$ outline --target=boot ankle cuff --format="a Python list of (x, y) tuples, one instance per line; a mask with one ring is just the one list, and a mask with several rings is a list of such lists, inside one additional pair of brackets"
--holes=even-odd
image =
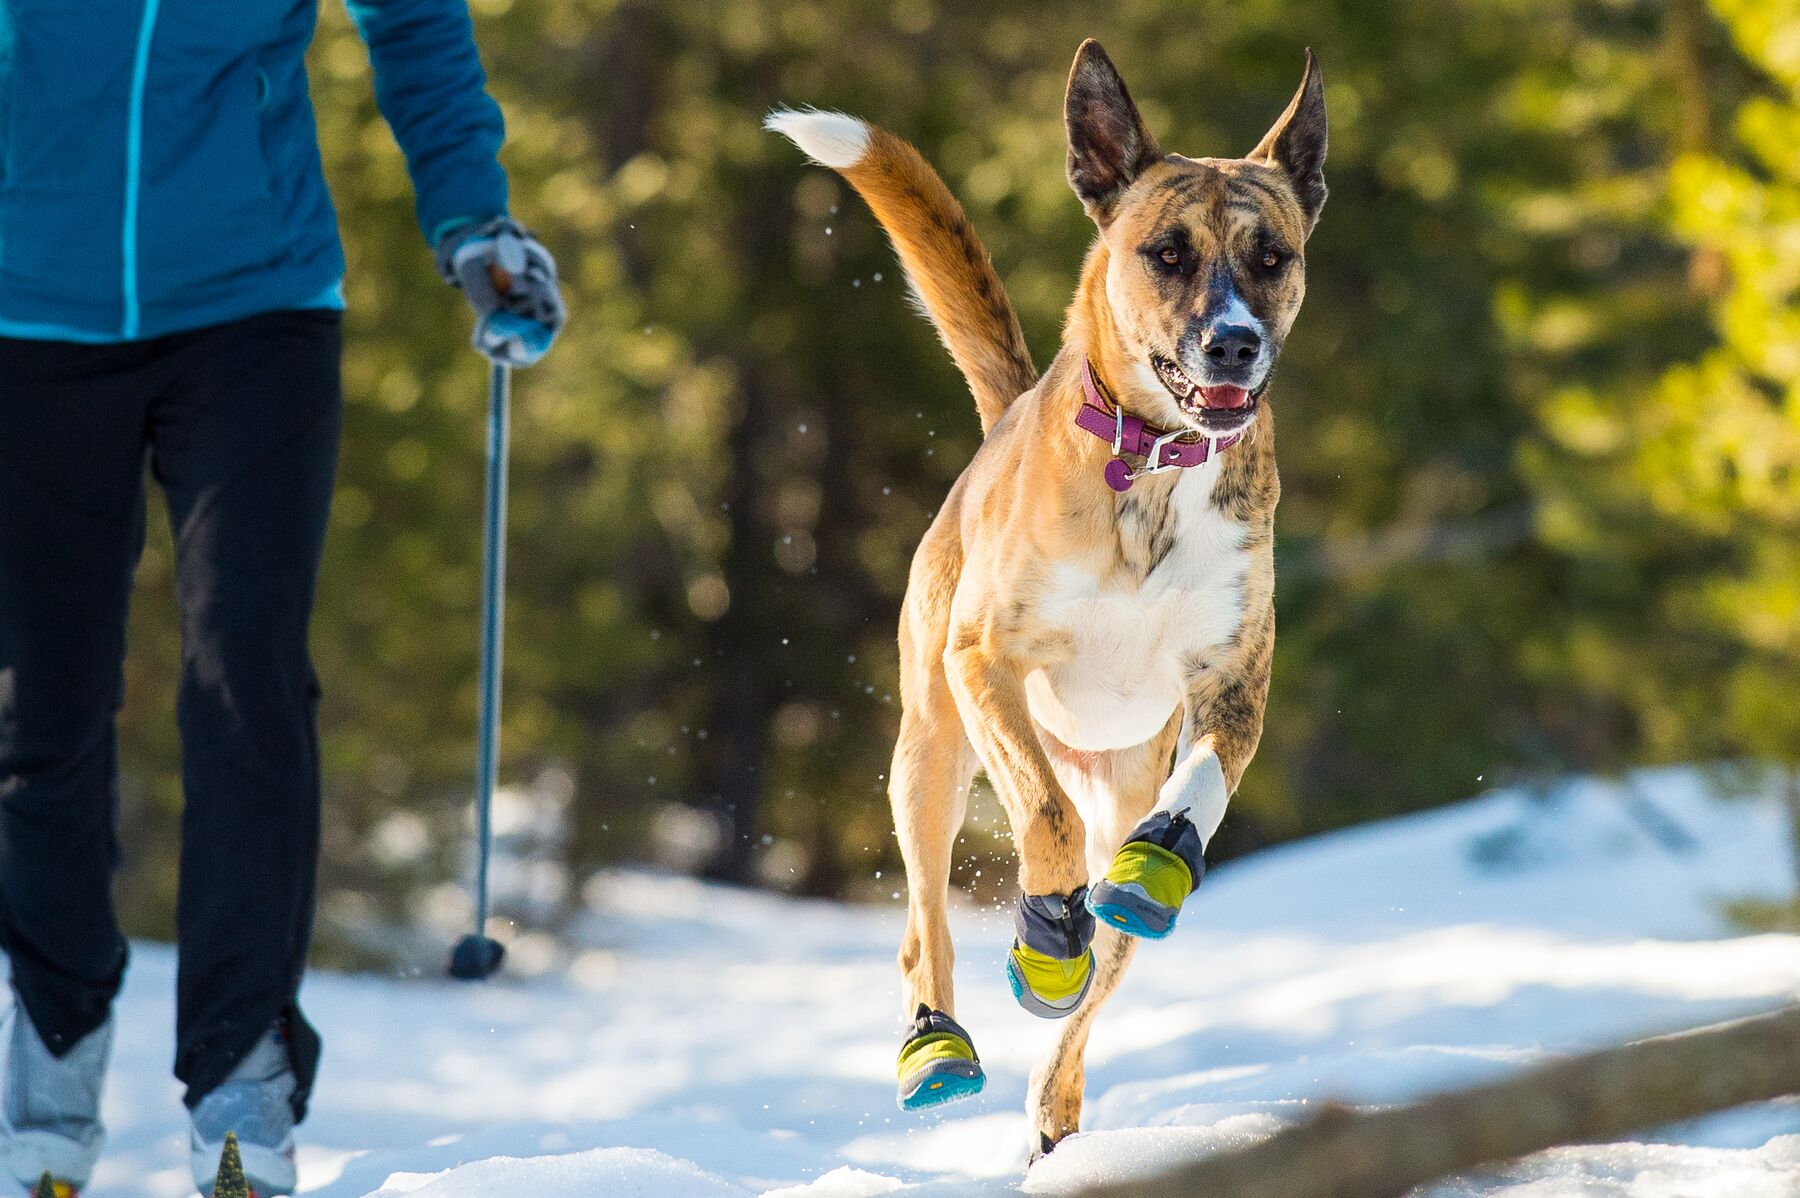
[(1086, 952), (1095, 935), (1095, 919), (1086, 902), (1087, 887), (1083, 885), (1068, 895), (1020, 895), (1015, 915), (1015, 928), (1019, 941), (1038, 952), (1059, 960), (1073, 960)]

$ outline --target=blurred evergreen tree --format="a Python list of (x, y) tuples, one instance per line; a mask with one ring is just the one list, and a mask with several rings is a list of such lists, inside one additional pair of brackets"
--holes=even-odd
[(1646, 60), (1635, 89), (1615, 70), (1605, 88), (1620, 101), (1614, 110), (1642, 128), (1644, 142), (1607, 185), (1568, 191), (1570, 270), (1560, 293), (1502, 298), (1537, 392), (1539, 434), (1524, 444), (1522, 463), (1542, 501), (1539, 525), (1545, 543), (1563, 561), (1561, 614), (1526, 642), (1537, 676), (1572, 696), (1555, 738), (1578, 751), (1572, 765), (1614, 767), (1637, 762), (1751, 757), (1793, 761), (1800, 752), (1791, 698), (1800, 679), (1795, 620), (1800, 591), (1794, 542), (1796, 437), (1795, 296), (1800, 260), (1792, 134), (1800, 125), (1794, 101), (1795, 66), (1779, 57), (1780, 31), (1800, 28), (1793, 3), (1715, 3), (1718, 22), (1698, 0), (1683, 0), (1647, 10), (1646, 32), (1661, 39), (1662, 57)]
[[(940, 167), (992, 250), (1041, 362), (1049, 358), (1091, 229), (1063, 179), (1062, 86), (1080, 39), (1104, 40), (1165, 144), (1191, 154), (1238, 155), (1254, 144), (1290, 96), (1307, 43), (1323, 61), (1332, 126), (1331, 199), (1308, 254), (1310, 294), (1271, 396), (1280, 419), (1279, 640), (1267, 734), (1219, 843), (1224, 851), (1466, 796), (1481, 777), (1709, 753), (1770, 716), (1793, 645), (1778, 582), (1792, 563), (1776, 394), (1786, 258), (1742, 236), (1792, 218), (1781, 131), (1795, 119), (1773, 63), (1737, 127), (1761, 166), (1713, 146), (1726, 106), (1753, 83), (1697, 0), (1402, 0), (1374, 6), (1315, 0), (1135, 0), (961, 5), (923, 0), (473, 0), (479, 39), (509, 122), (515, 212), (559, 254), (574, 317), (555, 354), (517, 380), (503, 777), (523, 782), (554, 766), (574, 775), (572, 879), (609, 859), (680, 851), (716, 876), (886, 898), (872, 874), (897, 869), (883, 782), (896, 721), (894, 623), (912, 549), (979, 436), (969, 395), (927, 327), (909, 310), (891, 253), (855, 196), (758, 125), (779, 102), (844, 108), (908, 136)], [(484, 385), (460, 299), (433, 276), (398, 153), (373, 107), (365, 53), (338, 7), (328, 4), (310, 62), (321, 133), (350, 252), (346, 441), (314, 644), (326, 687), (327, 917), (405, 920), (455, 907), (473, 757)], [(141, 576), (126, 722), (128, 907), (137, 932), (166, 930), (173, 907), (175, 757), (169, 709), (178, 650), (164, 543), (154, 535)], [(1759, 16), (1793, 4), (1717, 0), (1754, 58)], [(1678, 362), (1736, 389), (1694, 403)], [(1751, 411), (1732, 440), (1706, 414)], [(1715, 348), (1708, 304), (1731, 335)]]

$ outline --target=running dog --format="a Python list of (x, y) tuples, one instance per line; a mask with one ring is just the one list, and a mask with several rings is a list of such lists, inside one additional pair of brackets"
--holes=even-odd
[(899, 958), (914, 1022), (898, 1057), (900, 1106), (914, 1110), (978, 1092), (985, 1079), (969, 1033), (955, 1022), (947, 878), (973, 775), (983, 766), (1008, 815), (1020, 861), (1016, 937), (1006, 968), (1015, 997), (1033, 1014), (1068, 1020), (1054, 1053), (1033, 1072), (1028, 1105), (1039, 1155), (1079, 1128), (1087, 1034), (1098, 1007), (1118, 985), (1138, 940), (1164, 938), (1203, 873), (1203, 854), (1260, 739), (1274, 637), (1272, 523), (1279, 492), (1268, 382), (1304, 295), (1304, 248), (1325, 200), (1327, 129), (1321, 74), (1310, 50), (1297, 94), (1246, 158), (1190, 158), (1162, 151), (1102, 46), (1089, 39), (1076, 54), (1065, 98), (1068, 180), (1097, 228), (1053, 363), (1039, 376), (1004, 288), (960, 205), (914, 147), (878, 127), (836, 112), (777, 110), (765, 122), (859, 191), (891, 238), (915, 295), (971, 387), (986, 438), (931, 525), (913, 562), (900, 627), (903, 712), (889, 790), (909, 883), (908, 924)]

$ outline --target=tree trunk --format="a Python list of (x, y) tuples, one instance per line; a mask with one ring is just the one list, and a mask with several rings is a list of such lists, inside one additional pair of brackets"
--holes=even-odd
[(765, 421), (765, 396), (753, 363), (739, 361), (743, 413), (729, 436), (729, 483), (725, 489), (730, 541), (721, 567), (729, 592), (729, 607), (708, 629), (709, 669), (718, 671), (711, 713), (697, 759), (696, 791), (715, 812), (722, 836), (720, 848), (702, 870), (708, 878), (746, 884), (752, 881), (763, 761), (767, 748), (767, 722), (772, 693), (767, 684), (770, 593), (767, 582), (770, 535), (759, 515), (760, 433)]
[[(1703, 45), (1703, 32), (1709, 18), (1703, 0), (1672, 0), (1666, 5), (1664, 31), (1668, 68), (1679, 107), (1673, 149), (1683, 155), (1710, 153), (1713, 147), (1713, 87)], [(1696, 295), (1707, 299), (1719, 297), (1729, 285), (1728, 263), (1722, 246), (1711, 240), (1697, 244), (1689, 261), (1689, 285)]]

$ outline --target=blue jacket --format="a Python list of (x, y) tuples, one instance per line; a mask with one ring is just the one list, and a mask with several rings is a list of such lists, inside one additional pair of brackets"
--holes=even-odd
[[(144, 338), (287, 307), (337, 307), (344, 265), (333, 208), (324, 183), (303, 59), (314, 30), (317, 0), (0, 0), (0, 336), (99, 342)], [(419, 222), (429, 241), (458, 222), (500, 215), (506, 208), (506, 180), (496, 158), (504, 134), (500, 111), (486, 92), (465, 0), (347, 0), (373, 61), (377, 101), (405, 154), (416, 192)]]

